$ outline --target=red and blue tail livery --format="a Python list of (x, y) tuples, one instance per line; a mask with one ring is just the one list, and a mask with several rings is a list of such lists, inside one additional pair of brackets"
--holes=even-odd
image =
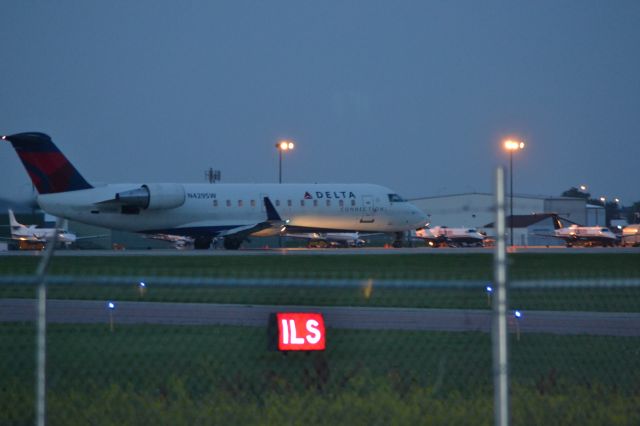
[(16, 134), (8, 136), (2, 136), (2, 139), (11, 142), (28, 173), (35, 187), (40, 194), (56, 193), (88, 189), (92, 187), (54, 144), (49, 136), (43, 133), (34, 132)]

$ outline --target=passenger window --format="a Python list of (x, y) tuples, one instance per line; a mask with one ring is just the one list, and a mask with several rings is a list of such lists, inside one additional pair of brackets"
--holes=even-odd
[(226, 200), (226, 205), (227, 207), (231, 207), (231, 202), (230, 200)]
[(327, 198), (326, 202), (326, 206), (329, 207), (331, 206), (331, 200), (328, 200)]
[(313, 202), (313, 206), (316, 207), (318, 206), (318, 200), (314, 199)]
[(218, 200), (216, 199), (217, 200), (213, 200), (213, 205), (214, 207), (218, 207)]
[(243, 202), (242, 200), (238, 200), (238, 207), (242, 207), (243, 206)]
[(342, 200), (339, 200), (339, 205), (340, 207), (344, 207), (344, 200), (340, 199)]
[(276, 200), (276, 206), (280, 206), (280, 200)]
[(304, 200), (300, 200), (300, 206), (304, 207), (305, 205), (305, 204)]
[(292, 206), (292, 202), (293, 201), (289, 200), (287, 202), (288, 207), (291, 207)]
[(255, 200), (251, 199), (253, 200), (250, 200), (250, 203), (251, 207), (255, 207), (256, 205), (256, 204)]
[(351, 201), (351, 206), (354, 207), (356, 206), (356, 201), (357, 200), (353, 199)]

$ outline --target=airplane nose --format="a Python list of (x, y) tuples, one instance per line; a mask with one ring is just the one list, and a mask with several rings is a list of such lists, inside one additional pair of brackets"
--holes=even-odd
[(427, 224), (428, 220), (428, 216), (420, 209), (415, 206), (412, 205), (412, 216), (415, 218), (416, 228), (423, 227)]

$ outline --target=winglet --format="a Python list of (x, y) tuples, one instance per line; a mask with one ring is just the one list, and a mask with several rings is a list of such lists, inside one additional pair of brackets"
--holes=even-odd
[(270, 197), (264, 197), (264, 202), (267, 213), (267, 220), (270, 221), (276, 221), (281, 222), (282, 220), (269, 198)]

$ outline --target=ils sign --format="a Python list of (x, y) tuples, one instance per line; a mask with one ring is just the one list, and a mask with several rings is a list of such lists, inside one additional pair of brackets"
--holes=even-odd
[(282, 351), (295, 350), (325, 350), (325, 328), (322, 314), (316, 313), (277, 313), (278, 333), (278, 349)]

